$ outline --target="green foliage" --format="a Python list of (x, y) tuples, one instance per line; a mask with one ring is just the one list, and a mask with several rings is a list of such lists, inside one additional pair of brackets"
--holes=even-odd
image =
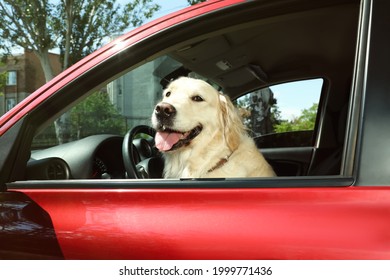
[[(270, 117), (273, 128), (274, 131), (275, 127), (275, 126), (280, 125), (281, 121), (281, 112), (277, 104), (277, 100), (275, 99), (273, 100), (276, 101), (272, 105), (270, 109)], [(274, 132), (273, 130), (272, 132)]]
[(65, 68), (75, 63), (101, 46), (107, 38), (121, 34), (127, 29), (141, 25), (146, 20), (152, 17), (154, 13), (160, 9), (160, 5), (154, 4), (152, 0), (128, 0), (124, 6), (115, 3), (115, 1), (107, 0), (92, 1), (88, 0), (66, 0), (60, 2), (56, 7), (56, 12), (53, 17), (52, 25), (56, 34), (60, 39), (58, 47), (59, 47)]
[[(235, 104), (239, 110), (245, 124), (254, 136), (263, 135), (271, 133), (278, 133), (296, 131), (300, 131), (313, 130), (315, 125), (317, 114), (318, 104), (314, 103), (310, 108), (302, 110), (300, 115), (292, 120), (282, 120), (281, 113), (277, 104), (277, 99), (273, 97), (273, 93), (267, 88), (258, 91), (252, 92), (241, 97), (235, 101)], [(266, 97), (270, 95), (270, 99)]]
[[(92, 135), (106, 133), (124, 135), (126, 131), (126, 121), (124, 117), (120, 115), (110, 101), (106, 92), (95, 92), (70, 110), (69, 115), (69, 130), (70, 137), (69, 141), (80, 139)], [(57, 136), (54, 122), (38, 135), (34, 136), (33, 146), (32, 144), (33, 149), (40, 149), (49, 147), (60, 144), (59, 140)]]
[(8, 49), (8, 50), (14, 46), (19, 46), (40, 52), (47, 51), (55, 46), (55, 41), (56, 35), (51, 31), (53, 31), (50, 25), (50, 18), (53, 11), (54, 5), (47, 0), (1, 0), (0, 3), (0, 49)]
[[(54, 76), (49, 59), (49, 50), (59, 48), (61, 53), (63, 70), (67, 68), (100, 47), (108, 37), (119, 35), (127, 29), (140, 25), (147, 19), (151, 18), (155, 12), (159, 10), (160, 6), (153, 3), (153, 0), (129, 0), (122, 6), (111, 0), (63, 0), (59, 1), (41, 0), (0, 0), (0, 51), (11, 54), (11, 49), (16, 46), (33, 51), (39, 59), (47, 81)], [(66, 143), (69, 133), (67, 127), (68, 121), (65, 114), (62, 119), (56, 122), (56, 132), (59, 143)], [(83, 134), (87, 128), (83, 123), (77, 134)]]
[(280, 124), (275, 125), (275, 132), (279, 133), (283, 132), (296, 131), (313, 130), (314, 129), (317, 113), (318, 108), (318, 104), (314, 103), (310, 108), (302, 110), (300, 116), (297, 117), (290, 121), (285, 120), (280, 122)]
[(96, 92), (77, 105), (70, 111), (71, 131), (71, 137), (74, 139), (79, 139), (90, 135), (104, 133), (125, 135), (126, 129), (126, 121), (124, 117), (120, 115), (120, 114), (111, 103), (107, 93), (103, 92)]
[(0, 50), (7, 53), (16, 46), (26, 49), (33, 50), (38, 56), (55, 48), (59, 48), (66, 59), (63, 64), (65, 69), (102, 45), (107, 37), (117, 35), (132, 27), (138, 26), (160, 9), (159, 5), (153, 3), (153, 0), (128, 0), (123, 7), (111, 0), (63, 0), (59, 1), (41, 0), (0, 0)]
[(204, 2), (207, 0), (187, 0), (187, 1), (190, 5), (194, 5), (198, 3)]

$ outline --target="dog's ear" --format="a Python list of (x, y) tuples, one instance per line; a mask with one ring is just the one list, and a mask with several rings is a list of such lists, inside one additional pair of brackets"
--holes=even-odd
[(245, 133), (245, 127), (239, 114), (237, 110), (234, 106), (229, 97), (225, 96), (227, 95), (219, 94), (220, 113), (220, 117), (221, 125), (223, 126), (224, 136), (226, 142), (231, 151), (234, 151), (238, 147), (240, 140), (242, 134)]

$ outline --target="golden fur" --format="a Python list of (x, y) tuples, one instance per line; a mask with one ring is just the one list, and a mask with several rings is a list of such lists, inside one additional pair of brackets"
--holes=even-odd
[[(164, 178), (191, 178), (214, 177), (268, 177), (275, 176), (274, 171), (264, 158), (247, 132), (237, 111), (228, 97), (221, 94), (209, 84), (201, 80), (192, 78), (182, 77), (170, 83), (163, 93), (163, 103), (173, 106), (176, 112), (169, 129), (182, 132), (188, 132), (198, 125), (202, 125), (202, 131), (187, 145), (171, 151), (164, 152), (165, 163), (164, 172)], [(152, 116), (153, 127), (157, 130), (165, 128), (154, 112)], [(201, 97), (201, 101), (194, 101), (195, 97)]]

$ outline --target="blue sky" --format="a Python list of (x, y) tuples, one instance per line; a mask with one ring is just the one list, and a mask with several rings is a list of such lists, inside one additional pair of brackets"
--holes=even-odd
[[(154, 14), (153, 18), (152, 18), (148, 21), (150, 21), (163, 16), (167, 14), (171, 13), (189, 6), (187, 0), (154, 0), (153, 3), (158, 4), (161, 6), (160, 10)], [(116, 0), (117, 3), (122, 5), (129, 2), (129, 0)]]
[(165, 15), (189, 6), (187, 0), (155, 0), (154, 3), (158, 4), (162, 7), (161, 8), (154, 16), (153, 19), (155, 19)]
[(287, 119), (291, 120), (295, 117), (298, 117), (303, 109), (307, 109), (311, 107), (315, 103), (319, 103), (319, 100), (321, 92), (323, 81), (322, 79), (313, 79), (304, 81), (294, 82), (273, 86), (271, 88), (277, 101), (278, 108), (281, 112), (282, 119)]

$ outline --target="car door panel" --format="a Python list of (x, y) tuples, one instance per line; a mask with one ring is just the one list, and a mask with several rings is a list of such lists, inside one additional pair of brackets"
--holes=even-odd
[(390, 212), (390, 188), (381, 188), (334, 187), (330, 188), (247, 188), (225, 189), (210, 188), (192, 189), (112, 189), (22, 190), (28, 196), (49, 213), (60, 245), (65, 258), (70, 259), (388, 259), (390, 255), (390, 226), (388, 219)]
[(300, 176), (307, 175), (308, 170), (311, 162), (314, 148), (312, 147), (289, 147), (287, 148), (271, 148), (261, 149), (262, 153), (267, 160), (272, 166), (278, 176)]

